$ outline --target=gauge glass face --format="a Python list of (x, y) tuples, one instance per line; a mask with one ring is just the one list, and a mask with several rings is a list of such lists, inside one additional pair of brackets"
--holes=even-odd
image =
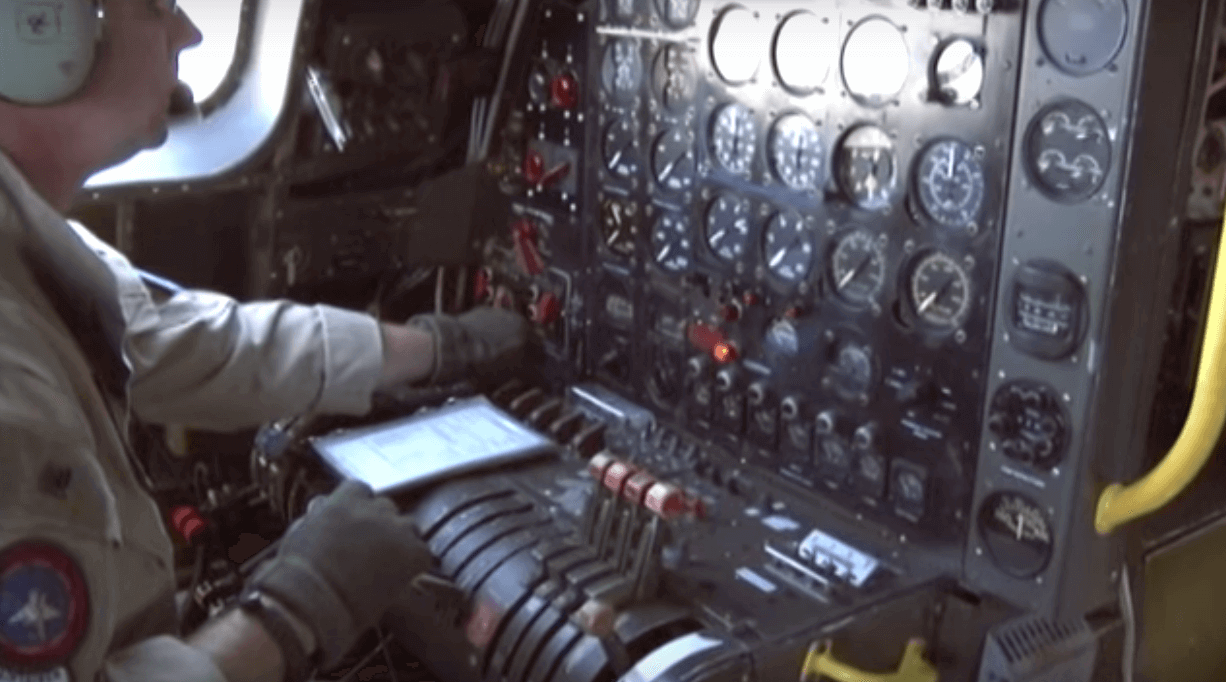
[(864, 126), (850, 132), (840, 146), (837, 161), (837, 174), (842, 189), (855, 204), (867, 210), (879, 210), (889, 206), (897, 180), (897, 165), (893, 143), (884, 131), (874, 126)]
[(706, 241), (713, 254), (726, 263), (732, 263), (742, 258), (748, 250), (750, 242), (750, 204), (748, 200), (727, 195), (720, 195), (709, 207), (706, 218)]
[(631, 21), (635, 18), (637, 11), (638, 0), (606, 0), (609, 14), (612, 18), (620, 22), (626, 23)]
[(866, 394), (871, 388), (875, 374), (872, 353), (868, 348), (856, 343), (846, 343), (838, 348), (831, 367), (829, 376), (836, 391), (842, 398), (850, 400), (858, 398)]
[(681, 45), (673, 44), (665, 47), (658, 53), (653, 65), (653, 86), (657, 97), (665, 109), (674, 113), (686, 110), (692, 105), (697, 85), (697, 72), (693, 52)]
[(828, 17), (820, 17), (810, 12), (802, 11), (791, 15), (782, 22), (776, 34), (773, 49), (773, 61), (776, 74), (784, 87), (798, 94), (809, 94), (825, 83), (836, 58), (839, 44), (837, 24)]
[(984, 201), (986, 189), (986, 181), (982, 164), (977, 159), (974, 150), (964, 143), (954, 140), (945, 140), (930, 146), (921, 157), (916, 182), (921, 208), (932, 220), (946, 227), (963, 227), (977, 220)]
[(616, 199), (608, 199), (603, 202), (602, 207), (601, 222), (602, 240), (606, 248), (611, 252), (622, 257), (631, 257), (635, 254), (639, 220), (639, 211), (635, 203)]
[(1038, 20), (1039, 37), (1045, 51), (1058, 68), (1076, 76), (1087, 76), (1102, 70), (1114, 60), (1125, 40), (1127, 31), (1127, 8), (1123, 0), (1046, 0), (1040, 9)]
[(740, 175), (747, 174), (751, 167), (757, 140), (757, 133), (752, 114), (748, 108), (740, 104), (728, 104), (716, 111), (711, 123), (711, 145), (714, 155), (720, 166), (733, 173)]
[(934, 64), (934, 90), (944, 102), (954, 105), (966, 105), (976, 100), (981, 92), (984, 81), (984, 65), (982, 57), (973, 43), (965, 39), (957, 39), (942, 48)]
[(874, 300), (885, 281), (885, 267), (884, 240), (865, 230), (858, 229), (846, 234), (840, 239), (832, 252), (829, 269), (831, 284), (838, 297), (844, 301), (856, 306), (866, 306)]
[(689, 221), (681, 215), (666, 212), (657, 219), (652, 234), (652, 245), (654, 259), (660, 267), (670, 272), (679, 273), (691, 268), (693, 248)]
[(774, 215), (767, 224), (763, 244), (763, 251), (768, 270), (776, 277), (788, 283), (796, 283), (806, 278), (812, 267), (814, 247), (808, 230), (799, 215), (791, 212), (781, 212)]
[(817, 188), (824, 181), (823, 174), (824, 159), (821, 139), (816, 126), (803, 115), (789, 115), (780, 119), (773, 127), (768, 142), (768, 150), (772, 167), (780, 181), (792, 189), (801, 191)]
[(699, 0), (656, 0), (656, 6), (660, 16), (669, 27), (676, 29), (684, 28), (693, 23), (699, 8)]
[(894, 24), (882, 18), (872, 18), (861, 23), (853, 29), (844, 46), (841, 63), (844, 81), (849, 92), (860, 101), (871, 106), (881, 106), (897, 96), (904, 86), (910, 70), (910, 54), (902, 34)]
[(1053, 200), (1069, 203), (1086, 200), (1102, 188), (1111, 165), (1112, 153), (1111, 143), (1105, 123), (1091, 107), (1079, 101), (1068, 100), (1046, 107), (1031, 124), (1026, 139), (1027, 166), (1039, 189)]
[(712, 63), (722, 79), (731, 84), (739, 84), (747, 82), (753, 78), (757, 72), (761, 59), (760, 47), (763, 42), (758, 18), (750, 11), (743, 7), (733, 7), (724, 11), (714, 23), (710, 42)]
[(634, 303), (626, 286), (619, 281), (610, 278), (602, 282), (599, 287), (600, 297), (603, 301), (602, 307), (607, 321), (621, 328), (627, 328), (633, 325), (634, 317)]
[(979, 514), (980, 533), (993, 561), (1001, 571), (1018, 578), (1030, 578), (1044, 570), (1052, 554), (1053, 538), (1047, 517), (1037, 503), (1022, 494), (1002, 492), (994, 494), (985, 500)]
[(930, 326), (945, 330), (953, 329), (961, 324), (970, 307), (971, 287), (969, 276), (964, 268), (950, 256), (941, 252), (933, 252), (921, 258), (914, 267), (910, 278), (909, 295), (914, 310), (919, 319)]
[(602, 152), (606, 168), (615, 175), (622, 177), (629, 177), (637, 174), (640, 167), (640, 158), (637, 143), (637, 136), (633, 125), (627, 119), (620, 119), (607, 127), (602, 141)]
[(924, 482), (918, 474), (910, 470), (900, 469), (895, 478), (897, 485), (899, 497), (903, 500), (913, 503), (922, 503), (924, 499)]
[(602, 84), (606, 93), (617, 103), (625, 104), (633, 101), (641, 86), (643, 75), (643, 66), (638, 44), (630, 39), (614, 39), (605, 49), (601, 72)]
[(651, 159), (653, 175), (660, 187), (670, 192), (681, 192), (691, 189), (694, 183), (695, 163), (692, 141), (684, 131), (677, 129), (663, 134), (658, 137), (653, 146)]

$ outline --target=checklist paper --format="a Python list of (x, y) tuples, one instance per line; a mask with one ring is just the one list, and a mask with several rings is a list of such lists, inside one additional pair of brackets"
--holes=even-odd
[(449, 476), (540, 455), (551, 450), (552, 440), (524, 426), (482, 396), (453, 403), (438, 409), (380, 425), (335, 433), (311, 439), (312, 446), (325, 462), (345, 477), (365, 482), (377, 493), (403, 490), (434, 482)]

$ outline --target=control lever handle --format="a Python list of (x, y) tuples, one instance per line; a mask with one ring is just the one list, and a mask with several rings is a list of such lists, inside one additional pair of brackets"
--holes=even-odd
[(924, 659), (926, 644), (922, 639), (912, 639), (907, 643), (897, 670), (892, 673), (867, 673), (837, 660), (832, 653), (830, 640), (815, 642), (810, 648), (802, 669), (801, 682), (815, 682), (820, 679), (827, 678), (840, 682), (937, 682), (938, 674), (935, 668)]

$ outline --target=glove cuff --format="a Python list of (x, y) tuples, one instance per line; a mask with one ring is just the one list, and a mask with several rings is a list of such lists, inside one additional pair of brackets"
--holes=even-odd
[(320, 670), (327, 670), (335, 666), (348, 651), (361, 634), (360, 625), (354, 621), (349, 608), (324, 577), (314, 567), (294, 556), (274, 558), (251, 579), (250, 585), (259, 589), (275, 599), (312, 630), (315, 636), (320, 657)]
[(458, 351), (467, 341), (463, 328), (451, 318), (432, 314), (422, 314), (408, 319), (407, 325), (424, 330), (429, 333), (433, 341), (433, 365), (429, 376), (424, 385), (435, 386), (456, 381), (463, 377), (465, 369), (463, 360), (464, 354)]

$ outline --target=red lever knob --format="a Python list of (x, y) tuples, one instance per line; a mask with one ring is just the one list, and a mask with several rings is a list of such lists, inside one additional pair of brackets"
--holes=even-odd
[(537, 323), (543, 325), (549, 325), (555, 322), (559, 318), (561, 311), (561, 303), (556, 295), (551, 292), (543, 292), (535, 303), (531, 304), (530, 309), (532, 320)]
[(551, 103), (557, 108), (572, 109), (577, 105), (579, 97), (579, 90), (577, 82), (571, 74), (564, 73), (556, 76), (552, 79), (550, 86)]
[(681, 516), (687, 511), (687, 502), (681, 490), (674, 486), (662, 483), (656, 483), (647, 492), (644, 504), (651, 511), (665, 520), (670, 520)]
[(521, 269), (530, 276), (536, 276), (545, 271), (544, 262), (537, 245), (537, 238), (538, 234), (536, 226), (528, 218), (522, 218), (514, 223), (512, 227), (512, 236), (516, 260)]
[(191, 544), (194, 539), (206, 526), (205, 522), (196, 509), (190, 506), (180, 506), (173, 509), (171, 515), (172, 526), (176, 532), (186, 543)]
[(538, 151), (534, 149), (529, 149), (526, 154), (523, 163), (522, 171), (525, 179), (531, 184), (536, 184), (540, 183), (545, 175), (545, 161), (543, 155)]
[(491, 274), (487, 268), (480, 268), (474, 273), (473, 282), (473, 291), (474, 299), (478, 302), (485, 302), (493, 295)]

